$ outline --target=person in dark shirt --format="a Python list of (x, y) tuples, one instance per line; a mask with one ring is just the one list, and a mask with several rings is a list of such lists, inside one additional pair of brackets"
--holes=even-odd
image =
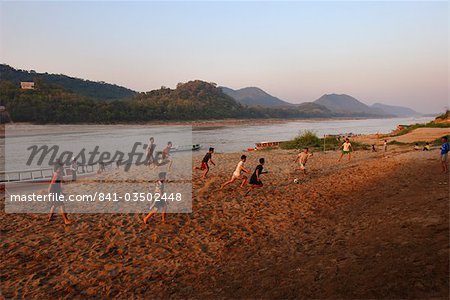
[(214, 161), (212, 159), (212, 155), (214, 152), (214, 148), (211, 147), (204, 157), (201, 163), (201, 166), (199, 167), (194, 167), (194, 170), (200, 170), (204, 171), (202, 178), (205, 178), (209, 171), (209, 167), (208, 162), (210, 162), (214, 165), (215, 165)]
[(254, 188), (258, 188), (263, 186), (263, 184), (260, 177), (261, 175), (267, 173), (266, 171), (263, 171), (263, 167), (265, 163), (265, 159), (264, 158), (260, 158), (259, 160), (259, 164), (255, 169), (255, 170), (250, 178), (249, 185), (250, 183), (250, 187), (247, 191), (246, 195), (248, 195)]
[(148, 166), (152, 166), (153, 167), (155, 166), (154, 161), (154, 153), (156, 146), (156, 145), (154, 142), (154, 138), (152, 137), (150, 137), (146, 152), (146, 162)]
[(450, 147), (448, 142), (448, 138), (449, 137), (445, 136), (441, 138), (442, 143), (441, 150), (440, 154), (441, 154), (442, 173), (447, 173), (448, 171), (448, 152), (450, 151)]
[(48, 193), (53, 196), (51, 203), (50, 214), (49, 212), (48, 222), (50, 222), (53, 216), (54, 209), (57, 207), (60, 207), (60, 212), (64, 221), (66, 225), (71, 223), (68, 218), (66, 213), (64, 209), (64, 201), (60, 201), (60, 196), (63, 195), (62, 191), (63, 169), (63, 165), (59, 163), (54, 166), (54, 170), (51, 182), (48, 189)]

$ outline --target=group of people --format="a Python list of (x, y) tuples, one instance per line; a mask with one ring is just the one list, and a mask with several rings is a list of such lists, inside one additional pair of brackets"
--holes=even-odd
[[(250, 193), (252, 189), (264, 186), (261, 179), (261, 174), (267, 173), (263, 167), (265, 163), (265, 158), (259, 158), (259, 163), (256, 167), (253, 173), (250, 177), (249, 182), (247, 174), (251, 172), (246, 169), (244, 165), (247, 159), (247, 155), (242, 155), (240, 160), (237, 165), (230, 179), (221, 186), (220, 191), (226, 186), (238, 180), (242, 181), (241, 182), (240, 187), (242, 188), (248, 183), (251, 185), (247, 191), (246, 195)], [(205, 155), (201, 162), (201, 167), (194, 167), (194, 170), (199, 170), (203, 171), (202, 178), (205, 178), (209, 171), (209, 162), (215, 166), (215, 162), (211, 159), (214, 152), (214, 148), (211, 147)]]
[[(173, 161), (170, 155), (170, 151), (172, 150), (173, 144), (170, 140), (163, 150), (159, 153), (155, 153), (156, 145), (154, 142), (154, 137), (150, 137), (149, 142), (146, 149), (146, 163), (150, 168), (154, 168), (158, 166), (168, 164), (168, 170), (170, 171), (172, 167)], [(159, 160), (158, 155), (162, 156), (161, 157), (161, 161)]]
[[(221, 185), (220, 190), (223, 190), (226, 186), (231, 184), (236, 181), (240, 181), (240, 188), (242, 188), (248, 183), (250, 186), (245, 195), (247, 195), (255, 188), (259, 188), (263, 186), (261, 175), (268, 172), (264, 170), (265, 158), (259, 158), (259, 163), (255, 168), (249, 180), (247, 175), (251, 172), (244, 167), (247, 159), (247, 155), (242, 155), (230, 179)], [(299, 167), (295, 169), (301, 171), (306, 175), (306, 164), (309, 158), (313, 156), (313, 154), (309, 152), (309, 148), (305, 147), (295, 158), (294, 163), (298, 163)], [(202, 178), (205, 178), (209, 172), (209, 161), (215, 166), (215, 162), (211, 159), (214, 152), (214, 148), (209, 148), (209, 150), (205, 155), (201, 162), (201, 167), (194, 167), (194, 170), (199, 170), (203, 171)], [(350, 161), (351, 159), (351, 153), (353, 150), (352, 145), (347, 137), (344, 142), (340, 147), (342, 151), (339, 161), (341, 160), (344, 155), (348, 155)]]
[[(241, 189), (248, 183), (249, 187), (245, 195), (247, 195), (255, 188), (259, 188), (263, 186), (261, 175), (267, 173), (264, 169), (265, 159), (260, 157), (258, 163), (249, 179), (247, 174), (251, 173), (245, 166), (247, 159), (247, 155), (242, 155), (230, 179), (221, 185), (220, 190), (223, 190), (227, 186), (239, 180)], [(168, 164), (168, 171), (170, 171), (173, 162), (169, 155), (172, 148), (172, 143), (168, 141), (167, 145), (161, 153), (162, 163), (157, 162), (154, 153), (156, 146), (152, 137), (147, 148), (146, 158), (148, 166), (158, 166)], [(62, 163), (57, 163), (54, 167), (53, 175), (48, 189), (48, 193), (52, 193), (56, 199), (62, 194), (62, 184), (64, 173), (64, 167)], [(165, 222), (165, 215), (167, 208), (167, 203), (164, 201), (155, 201), (151, 207), (149, 212), (143, 219), (145, 225), (155, 213), (162, 212), (162, 221)], [(295, 158), (294, 163), (298, 163), (298, 167), (294, 170), (303, 172), (306, 176), (306, 165), (309, 158), (313, 155), (306, 146)], [(216, 165), (212, 158), (215, 149), (211, 147), (202, 159), (200, 167), (194, 167), (194, 170), (198, 170), (203, 171), (202, 179), (206, 177), (210, 170), (209, 163)], [(448, 173), (448, 153), (450, 149), (447, 136), (442, 137), (441, 154), (440, 159), (443, 173)], [(64, 209), (64, 202), (60, 201), (54, 201), (51, 207), (48, 222), (52, 219), (53, 213), (56, 208), (59, 208), (65, 224), (71, 224)], [(339, 162), (346, 154), (350, 162), (353, 148), (347, 137), (338, 149), (342, 151), (338, 160)], [(164, 188), (167, 181), (167, 172), (159, 172), (155, 188), (155, 193), (164, 193)], [(78, 167), (75, 160), (73, 160), (71, 165), (73, 180), (76, 180), (76, 171)], [(423, 149), (424, 152), (431, 150), (428, 142)], [(387, 139), (384, 142), (384, 151), (387, 152)]]
[[(430, 151), (431, 149), (431, 147), (429, 143), (427, 142), (423, 148), (422, 147), (422, 151)], [(414, 151), (415, 150), (417, 151), (421, 149), (419, 145), (419, 143), (415, 143), (414, 147)]]

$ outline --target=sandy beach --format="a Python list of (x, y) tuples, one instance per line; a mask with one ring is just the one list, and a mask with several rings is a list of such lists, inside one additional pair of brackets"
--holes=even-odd
[(358, 136), (353, 137), (352, 140), (369, 144), (383, 145), (384, 140), (392, 141), (396, 141), (402, 143), (409, 144), (417, 142), (432, 142), (436, 140), (445, 135), (450, 135), (450, 128), (418, 128), (404, 135), (396, 136), (389, 134), (377, 134)]
[[(247, 167), (253, 170), (259, 157), (265, 157), (268, 174), (263, 175), (264, 187), (244, 196), (246, 190), (237, 188), (237, 183), (219, 191), (220, 185), (230, 177), (242, 153), (218, 154), (213, 157), (216, 162), (206, 180), (201, 179), (200, 172), (193, 174), (193, 212), (189, 214), (169, 214), (165, 224), (161, 224), (159, 216), (150, 220), (148, 226), (142, 223), (143, 214), (70, 214), (73, 224), (64, 226), (59, 215), (49, 224), (44, 214), (4, 214), (4, 200), (0, 217), (2, 228), (1, 288), (3, 296), (10, 298), (88, 297), (191, 298), (448, 298), (449, 278), (449, 176), (440, 173), (438, 149), (429, 152), (413, 151), (404, 147), (391, 147), (385, 157), (382, 152), (356, 151), (352, 161), (337, 163), (339, 152), (316, 153), (308, 162), (309, 173), (306, 177), (293, 171), (296, 151), (274, 150), (248, 153)], [(202, 153), (194, 156), (193, 163), (198, 166)], [(84, 188), (75, 184), (67, 184), (64, 189)], [(300, 184), (293, 183), (294, 178), (300, 178)]]

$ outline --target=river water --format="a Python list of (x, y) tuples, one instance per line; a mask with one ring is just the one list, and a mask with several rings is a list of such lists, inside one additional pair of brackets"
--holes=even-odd
[(403, 118), (381, 119), (347, 120), (296, 121), (278, 124), (234, 126), (212, 127), (198, 127), (193, 129), (193, 141), (202, 145), (206, 148), (211, 145), (219, 152), (235, 152), (244, 149), (253, 148), (257, 142), (270, 141), (282, 141), (291, 139), (295, 137), (301, 132), (305, 130), (312, 130), (319, 136), (326, 134), (343, 134), (348, 133), (359, 134), (388, 133), (395, 129), (400, 124), (406, 125), (418, 123), (430, 122), (434, 118), (428, 117), (421, 117), (419, 118)]
[[(135, 142), (147, 143), (150, 136), (154, 136), (157, 147), (156, 151), (161, 151), (169, 140), (174, 141), (174, 146), (194, 144), (201, 144), (203, 148), (201, 153), (210, 146), (215, 148), (217, 153), (237, 152), (254, 147), (256, 142), (271, 141), (280, 141), (292, 139), (304, 130), (312, 130), (319, 136), (326, 134), (341, 134), (350, 133), (357, 134), (388, 133), (401, 124), (425, 123), (433, 118), (413, 118), (374, 119), (354, 120), (327, 120), (295, 121), (280, 123), (249, 125), (230, 125), (205, 127), (175, 126), (111, 125), (107, 126), (103, 125), (11, 125), (6, 127), (5, 152), (5, 166), (7, 171), (40, 168), (44, 165), (24, 164), (30, 156), (29, 146), (56, 145), (60, 146), (60, 151), (72, 151), (77, 154), (83, 148), (89, 151), (100, 145), (100, 152), (111, 152), (122, 151), (128, 154)], [(191, 154), (188, 151), (185, 155)]]

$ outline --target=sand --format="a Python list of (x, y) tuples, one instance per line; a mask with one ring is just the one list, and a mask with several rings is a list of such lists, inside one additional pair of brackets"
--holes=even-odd
[[(259, 157), (265, 157), (267, 173), (262, 178), (265, 186), (244, 197), (244, 190), (237, 188), (237, 183), (218, 192), (220, 185), (230, 177), (241, 153), (214, 155), (217, 167), (212, 167), (209, 178), (202, 180), (200, 171), (193, 174), (193, 214), (170, 214), (165, 225), (156, 217), (145, 226), (142, 222), (143, 214), (73, 214), (69, 216), (75, 223), (65, 227), (59, 215), (49, 225), (44, 214), (10, 214), (0, 213), (2, 239), (1, 286), (3, 296), (7, 298), (85, 298), (89, 297), (188, 298), (449, 298), (449, 176), (440, 173), (437, 149), (429, 152), (410, 151), (409, 147), (391, 147), (386, 157), (380, 152), (356, 151), (352, 161), (337, 162), (338, 152), (317, 153), (308, 162), (309, 174), (305, 177), (293, 171), (295, 151), (274, 150), (248, 153), (248, 167), (253, 170)], [(194, 163), (199, 164), (202, 154), (194, 156)], [(299, 178), (302, 183), (294, 184), (293, 178)]]
[(395, 141), (403, 143), (428, 142), (432, 142), (441, 137), (446, 135), (450, 135), (450, 128), (418, 128), (406, 134), (398, 136), (386, 135), (379, 135), (373, 134), (369, 135), (357, 136), (353, 137), (352, 140), (365, 143), (371, 144), (382, 145), (385, 139), (389, 141)]

